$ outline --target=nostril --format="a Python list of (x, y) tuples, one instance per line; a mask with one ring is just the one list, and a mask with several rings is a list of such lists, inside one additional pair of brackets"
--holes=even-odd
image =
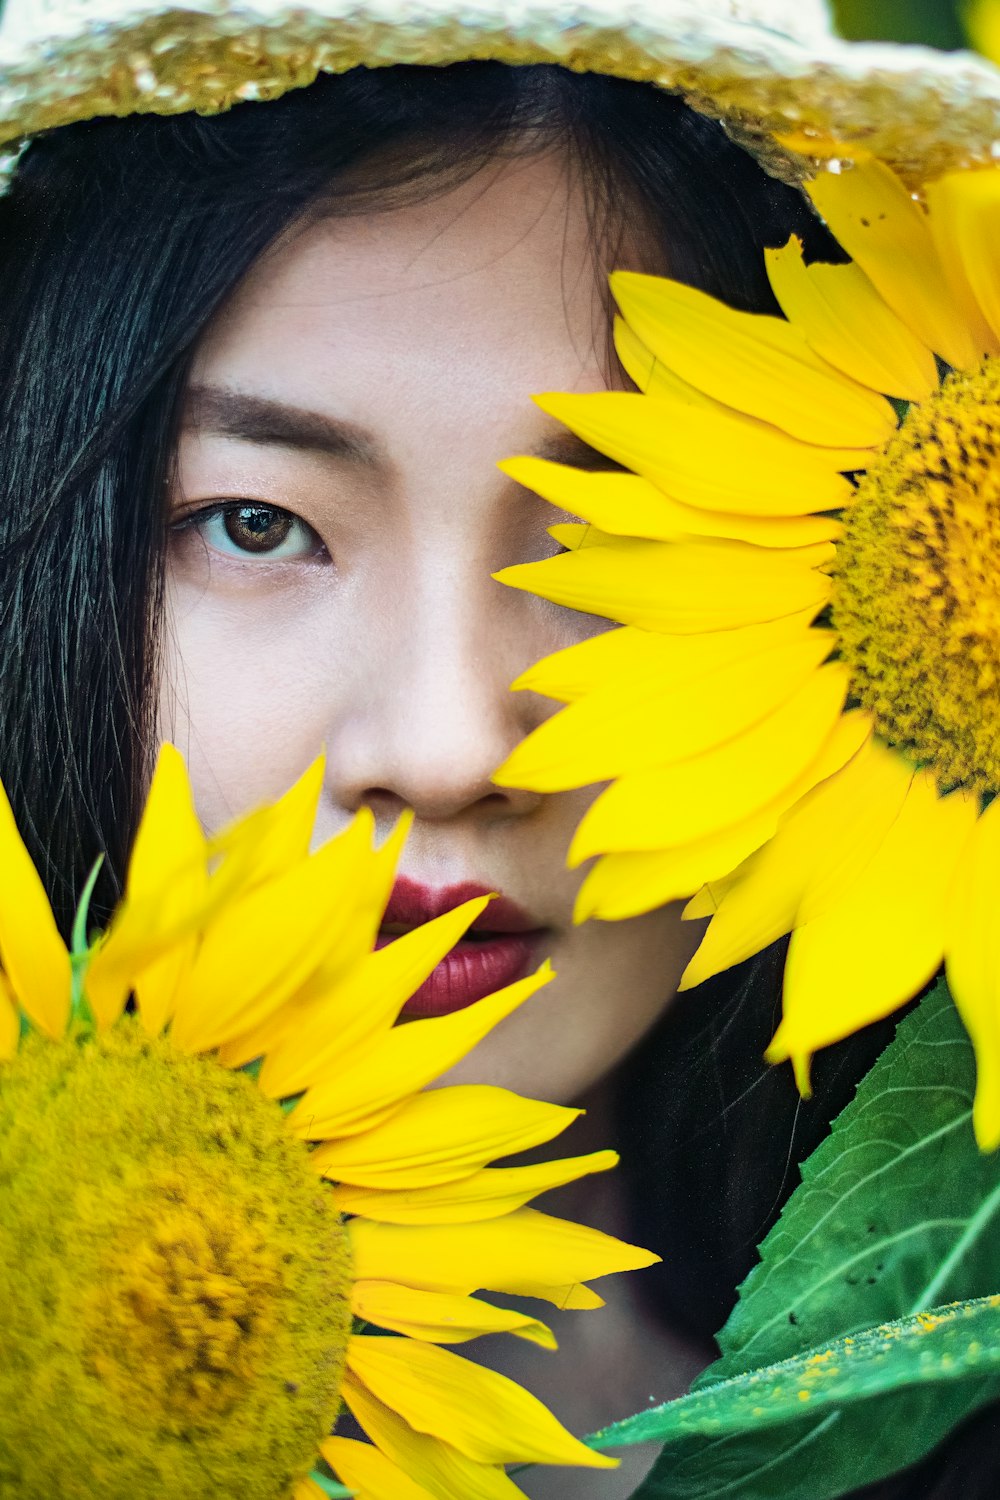
[(345, 797), (341, 799), (351, 812), (355, 812), (362, 807), (367, 807), (373, 815), (378, 826), (387, 829), (395, 825), (399, 818), (410, 806), (409, 802), (402, 796), (386, 788), (377, 786), (361, 790), (360, 795)]

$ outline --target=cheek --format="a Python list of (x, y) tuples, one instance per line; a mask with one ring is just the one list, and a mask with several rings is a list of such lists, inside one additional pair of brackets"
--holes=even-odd
[(681, 922), (682, 905), (678, 903), (640, 918), (618, 923), (591, 922), (558, 932), (550, 951), (557, 976), (554, 982), (507, 1020), (446, 1078), (446, 1082), (487, 1082), (558, 1103), (574, 1104), (607, 1079), (637, 1045), (676, 996), (680, 978), (703, 932), (703, 922)]
[(280, 590), (268, 601), (209, 592), (168, 571), (159, 712), (159, 737), (176, 743), (187, 760), (199, 814), (209, 832), (260, 802), (273, 799), (286, 790), (323, 747), (333, 667), (328, 607), (302, 590)]
[(588, 922), (569, 931), (563, 941), (564, 952), (553, 956), (561, 982), (561, 998), (567, 1007), (566, 1030), (574, 1076), (571, 1087), (577, 1095), (601, 1082), (638, 1043), (675, 997), (681, 977), (700, 937), (702, 925), (682, 922), (683, 903), (676, 903), (642, 917), (616, 923)]

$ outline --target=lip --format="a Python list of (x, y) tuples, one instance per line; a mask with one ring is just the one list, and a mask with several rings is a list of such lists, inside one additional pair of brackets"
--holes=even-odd
[[(451, 1014), (522, 978), (528, 971), (545, 930), (534, 924), (528, 914), (507, 898), (497, 894), (480, 916), (470, 926), (469, 932), (483, 935), (474, 939), (463, 938), (408, 1000), (401, 1014), (408, 1018), (427, 1018)], [(492, 894), (490, 888), (469, 881), (435, 889), (403, 876), (396, 880), (383, 919), (383, 927), (376, 944), (382, 948), (400, 934), (383, 930), (386, 925), (409, 929), (424, 924), (470, 900)]]

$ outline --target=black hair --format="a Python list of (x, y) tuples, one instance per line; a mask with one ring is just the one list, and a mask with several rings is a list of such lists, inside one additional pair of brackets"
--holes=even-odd
[[(148, 774), (154, 729), (164, 521), (162, 500), (190, 356), (208, 321), (260, 255), (301, 215), (381, 205), (471, 171), (500, 153), (563, 143), (584, 166), (597, 226), (637, 224), (668, 250), (670, 273), (745, 309), (774, 311), (761, 251), (798, 233), (810, 254), (835, 258), (837, 250), (795, 190), (766, 176), (714, 123), (652, 87), (545, 66), (514, 68), (483, 62), (440, 68), (361, 69), (213, 119), (136, 117), (66, 126), (32, 143), (0, 208), (0, 444), (4, 457), (0, 520), (0, 774), (65, 932), (87, 871), (98, 854), (105, 859), (95, 910), (106, 914), (118, 893)], [(659, 1044), (638, 1049), (636, 1083), (674, 1100), (673, 1123), (635, 1140), (636, 1177), (659, 1159), (658, 1203), (676, 1191), (669, 1223), (649, 1223), (671, 1248), (662, 1304), (678, 1319), (710, 1332), (718, 1327), (758, 1237), (793, 1183), (792, 1163), (806, 1153), (873, 1052), (863, 1040), (806, 1112), (795, 1113), (786, 1077), (750, 1089), (740, 1070), (756, 1068), (771, 1022), (765, 959), (748, 991), (745, 974), (719, 981), (708, 1031), (694, 997), (675, 1006), (664, 1024), (663, 1045), (707, 1056), (717, 1075), (727, 1127), (715, 1138), (719, 1099), (679, 1098), (677, 1055), (664, 1080)], [(696, 1141), (707, 1165), (697, 1182), (685, 1180), (669, 1130)], [(746, 1134), (737, 1097), (762, 1110), (771, 1089), (767, 1132)]]

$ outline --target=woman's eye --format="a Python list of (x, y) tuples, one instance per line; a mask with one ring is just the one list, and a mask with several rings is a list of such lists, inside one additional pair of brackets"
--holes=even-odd
[(245, 502), (222, 505), (196, 513), (185, 524), (195, 527), (213, 549), (227, 556), (258, 556), (272, 561), (312, 557), (322, 552), (322, 543), (314, 531), (298, 517), (279, 507), (260, 502)]

